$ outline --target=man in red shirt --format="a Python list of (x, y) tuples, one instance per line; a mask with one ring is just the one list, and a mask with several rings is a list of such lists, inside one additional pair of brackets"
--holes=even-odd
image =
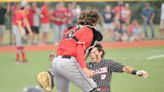
[(64, 33), (64, 31), (66, 28), (66, 19), (67, 17), (66, 16), (67, 12), (65, 7), (63, 3), (59, 3), (56, 5), (56, 9), (55, 9), (52, 14), (53, 24), (54, 24), (53, 27), (55, 32), (53, 33), (55, 33), (54, 42), (55, 45), (58, 45), (61, 40)]
[(102, 34), (94, 28), (96, 26), (97, 22), (99, 19), (99, 14), (97, 10), (87, 10), (82, 12), (78, 20), (78, 25), (75, 26), (66, 30), (62, 40), (61, 41), (58, 47), (57, 52), (57, 56), (53, 59), (52, 66), (52, 72), (55, 76), (56, 85), (57, 89), (57, 92), (69, 92), (69, 85), (70, 81), (71, 81), (85, 92), (97, 92), (96, 89), (97, 85), (96, 84), (91, 77), (94, 75), (94, 71), (88, 69), (86, 64), (85, 59), (87, 57), (87, 53), (92, 46), (93, 45), (97, 42), (95, 41), (101, 41), (102, 39)]
[(41, 44), (46, 44), (48, 39), (48, 34), (50, 27), (50, 13), (48, 9), (48, 4), (46, 1), (43, 6), (41, 8), (41, 21), (40, 19), (41, 23), (41, 36), (42, 34), (41, 39)]

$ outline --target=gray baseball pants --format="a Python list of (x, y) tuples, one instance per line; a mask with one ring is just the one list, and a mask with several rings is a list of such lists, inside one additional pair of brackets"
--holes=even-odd
[(77, 62), (76, 58), (72, 57), (70, 59), (68, 58), (62, 58), (62, 56), (58, 56), (56, 57), (55, 57), (52, 63), (52, 71), (54, 75), (54, 78), (55, 84), (57, 88), (57, 92), (69, 92), (69, 85), (70, 81), (74, 83), (74, 84), (80, 88), (85, 92), (89, 92), (95, 88), (97, 87), (96, 83), (94, 82), (92, 78), (87, 78), (83, 71), (81, 69), (78, 62)]

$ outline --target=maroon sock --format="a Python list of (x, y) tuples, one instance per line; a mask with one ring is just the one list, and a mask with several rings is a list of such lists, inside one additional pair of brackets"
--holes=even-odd
[(22, 57), (23, 61), (26, 60), (26, 55), (23, 51), (22, 53)]
[(18, 53), (16, 53), (16, 61), (19, 61), (20, 59), (20, 54)]

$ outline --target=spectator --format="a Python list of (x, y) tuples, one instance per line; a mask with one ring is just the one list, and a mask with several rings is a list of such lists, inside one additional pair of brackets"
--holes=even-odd
[(12, 42), (13, 43), (15, 44), (16, 40), (15, 42), (15, 35), (16, 33), (14, 29), (15, 27), (14, 23), (16, 18), (16, 14), (17, 12), (20, 8), (19, 3), (15, 3), (11, 8), (11, 12), (12, 16), (11, 14), (12, 18), (12, 39), (13, 37)]
[(47, 44), (48, 40), (48, 35), (50, 28), (50, 15), (49, 8), (48, 10), (49, 5), (46, 1), (41, 8), (41, 16), (40, 14), (41, 20), (41, 44), (43, 45)]
[[(126, 26), (124, 26), (119, 23), (116, 24), (116, 29), (114, 30), (114, 36), (113, 37), (114, 40), (116, 40), (116, 41), (127, 41), (128, 40), (127, 27)], [(119, 29), (122, 28), (122, 29)], [(121, 26), (122, 26), (122, 27)]]
[(132, 15), (131, 14), (129, 8), (125, 8), (123, 4), (123, 2), (118, 2), (118, 6), (115, 6), (113, 10), (113, 11), (115, 14), (115, 18), (116, 28), (114, 34), (114, 38), (113, 36), (114, 40), (121, 41), (127, 41), (128, 40), (127, 31), (127, 25), (126, 25), (129, 20), (130, 17), (128, 17)]
[(73, 23), (73, 21), (75, 17), (74, 11), (73, 11), (75, 7), (75, 4), (73, 3), (69, 3), (67, 9), (67, 26), (70, 27), (75, 26)]
[(129, 27), (130, 39), (130, 41), (137, 41), (144, 40), (145, 36), (143, 31), (142, 30), (142, 29), (140, 25), (136, 19), (134, 19), (132, 23)]
[(79, 17), (81, 12), (81, 8), (80, 5), (75, 4), (77, 3), (73, 3), (75, 7), (73, 11), (74, 12), (74, 16), (75, 16), (73, 20), (72, 25), (76, 25), (78, 18)]
[(54, 10), (52, 14), (52, 18), (54, 22), (54, 29), (55, 33), (54, 42), (55, 45), (58, 45), (61, 40), (62, 37), (64, 33), (64, 31), (66, 28), (66, 21), (67, 15), (66, 17), (67, 12), (65, 7), (63, 3), (58, 3), (56, 6), (56, 10)]
[(122, 11), (121, 15), (122, 21), (123, 21), (127, 24), (129, 24), (131, 17), (131, 9), (129, 8), (129, 4), (127, 3), (125, 3), (125, 6)]
[(10, 3), (8, 3), (7, 8), (8, 9), (4, 8), (1, 4), (0, 7), (0, 45), (2, 43), (5, 29), (5, 14), (9, 12), (10, 10)]
[(146, 39), (147, 37), (148, 39), (147, 25), (149, 25), (151, 30), (151, 38), (154, 39), (155, 37), (155, 32), (154, 28), (153, 21), (155, 14), (153, 9), (151, 8), (149, 3), (145, 3), (145, 6), (142, 12), (141, 16), (143, 20), (144, 30)]
[(162, 3), (161, 7), (161, 11), (160, 24), (160, 33), (162, 38), (164, 38), (164, 3)]
[(110, 36), (114, 36), (112, 35), (115, 28), (114, 19), (113, 21), (114, 17), (114, 13), (112, 11), (111, 6), (107, 5), (104, 10), (103, 14), (104, 26), (104, 30), (110, 33), (109, 34)]
[(32, 28), (34, 36), (32, 42), (33, 44), (37, 44), (39, 41), (40, 40), (39, 36), (40, 30), (39, 32), (40, 20), (40, 10), (37, 5), (37, 3), (32, 3), (32, 10), (34, 13), (32, 17), (33, 17), (32, 20), (33, 18), (33, 23)]

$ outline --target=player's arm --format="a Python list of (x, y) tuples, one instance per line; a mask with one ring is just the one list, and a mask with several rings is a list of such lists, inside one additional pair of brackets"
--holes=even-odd
[(129, 66), (124, 66), (122, 69), (122, 71), (126, 73), (135, 75), (140, 76), (144, 77), (142, 78), (146, 78), (150, 75), (144, 70), (136, 70), (133, 68)]
[(22, 37), (23, 36), (26, 34), (23, 32), (23, 28), (22, 23), (20, 20), (17, 20), (18, 27)]
[[(75, 36), (77, 35), (77, 34), (79, 35), (87, 35), (85, 36), (79, 36), (81, 37), (77, 36), (78, 37), (80, 38), (76, 38), (80, 41), (77, 42), (77, 46), (76, 51), (77, 60), (81, 68), (87, 77), (92, 77), (94, 75), (94, 71), (88, 69), (85, 61), (85, 51), (87, 46), (88, 48), (88, 44), (91, 44), (93, 38), (93, 34), (91, 30), (89, 30), (86, 28), (85, 28), (82, 30), (77, 31), (79, 32), (79, 34), (77, 33)], [(81, 32), (78, 31), (83, 31)]]
[(26, 17), (25, 16), (25, 20), (24, 18), (25, 25), (28, 31), (30, 36), (32, 36), (32, 31), (29, 23)]

